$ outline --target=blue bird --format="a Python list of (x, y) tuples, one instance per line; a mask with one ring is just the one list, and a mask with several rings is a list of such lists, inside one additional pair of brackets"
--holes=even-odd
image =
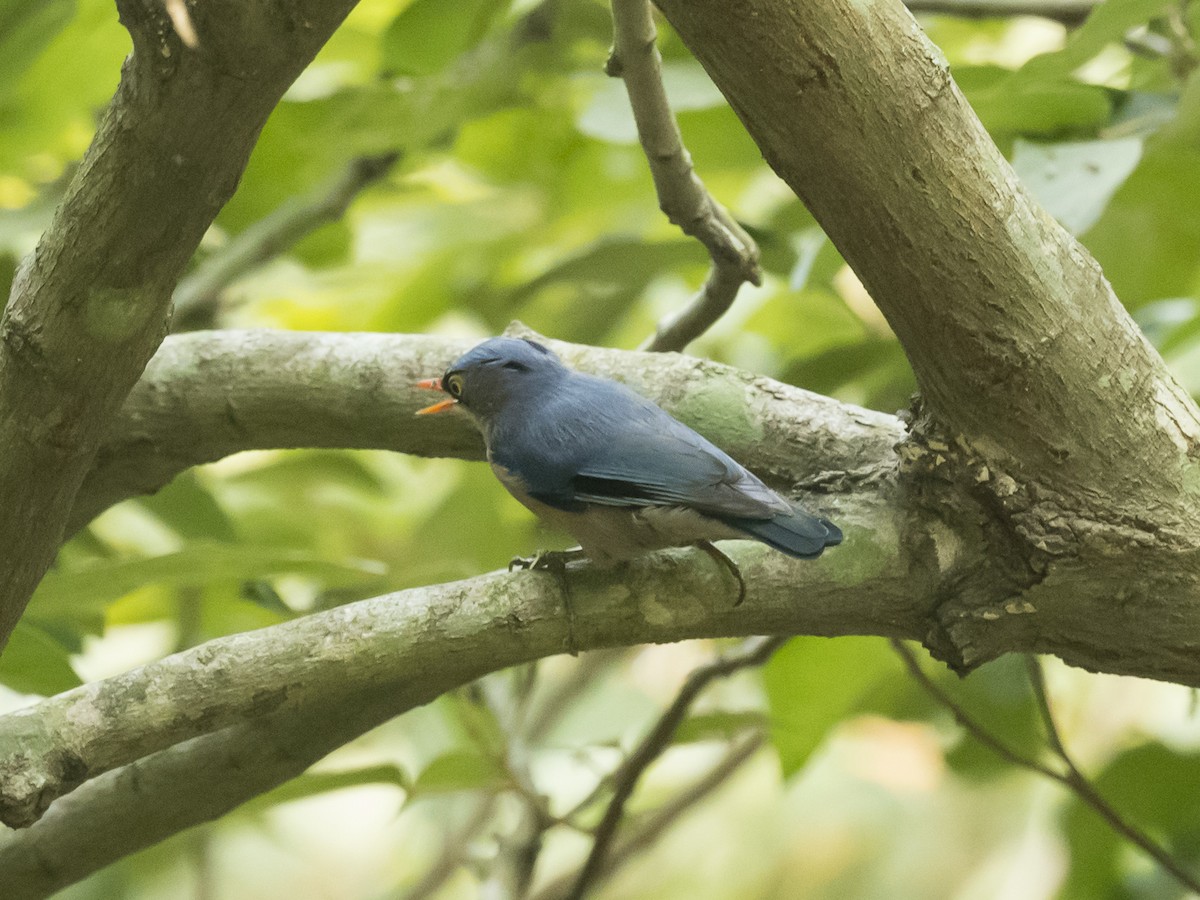
[(456, 360), (441, 377), (422, 381), (419, 386), (443, 390), (449, 397), (418, 412), (426, 415), (460, 406), (471, 414), (481, 430), (492, 469), (510, 493), (544, 521), (576, 537), (584, 554), (598, 565), (609, 565), (666, 547), (697, 546), (728, 566), (739, 584), (739, 603), (746, 589), (736, 565), (709, 542), (727, 539), (754, 539), (796, 558), (814, 558), (843, 539), (838, 526), (787, 501), (716, 446), (648, 400), (619, 383), (569, 370), (547, 347), (530, 340), (503, 337), (486, 340)]

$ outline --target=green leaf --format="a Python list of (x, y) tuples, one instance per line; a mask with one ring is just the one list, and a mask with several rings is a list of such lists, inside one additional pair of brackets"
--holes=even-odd
[[(1144, 831), (1194, 871), (1200, 858), (1200, 811), (1191, 788), (1200, 781), (1200, 753), (1179, 753), (1155, 742), (1122, 753), (1093, 782), (1098, 793), (1131, 824)], [(1072, 794), (1065, 811), (1064, 826), (1071, 853), (1071, 866), (1060, 896), (1064, 900), (1090, 900), (1097, 897), (1140, 896), (1177, 896), (1178, 886), (1153, 863), (1149, 875), (1131, 872), (1127, 863), (1141, 855), (1114, 832), (1111, 824)]]
[(416, 0), (396, 17), (383, 37), (382, 50), (384, 67), (394, 72), (415, 75), (429, 75), (441, 70), (459, 55), (479, 42), (495, 18), (509, 6), (508, 0), (458, 0), (452, 4), (440, 0)]
[(1112, 196), (1137, 165), (1142, 153), (1142, 140), (1138, 138), (1119, 139), (1042, 145), (1019, 140), (1015, 144), (1012, 164), (1019, 177), (1049, 213), (1074, 234), (1081, 234), (1089, 229), (1100, 217)]
[[(989, 663), (960, 680), (942, 670), (937, 677), (944, 688), (989, 732), (1018, 753), (1036, 758), (1044, 752), (1046, 740), (1030, 686), (1024, 659), (1018, 654), (1009, 654)], [(1012, 766), (971, 736), (968, 732), (962, 731), (958, 742), (946, 755), (947, 762), (954, 770), (966, 776), (985, 779), (1005, 775), (1012, 771)]]
[(261, 812), (271, 807), (333, 791), (366, 785), (392, 785), (406, 792), (410, 790), (411, 780), (405, 771), (398, 766), (390, 764), (381, 764), (334, 772), (307, 772), (254, 799), (240, 810), (254, 814)]
[(886, 641), (880, 638), (856, 637), (821, 638), (817, 637), (799, 637), (792, 640), (775, 654), (763, 671), (770, 713), (771, 738), (778, 752), (784, 776), (789, 777), (801, 770), (816, 748), (840, 721), (859, 710), (880, 679), (895, 677), (900, 666)]
[(691, 715), (682, 722), (674, 735), (673, 742), (677, 744), (715, 740), (728, 740), (736, 737), (749, 729), (760, 728), (768, 724), (769, 719), (763, 712), (756, 710), (744, 710), (740, 711), (720, 711)]
[(209, 539), (225, 542), (237, 541), (237, 534), (233, 524), (223, 509), (192, 470), (181, 474), (154, 495), (141, 498), (137, 501), (181, 537), (190, 540)]
[(986, 88), (972, 90), (964, 86), (964, 91), (971, 105), (993, 138), (999, 141), (1013, 135), (1052, 137), (1071, 134), (1092, 133), (1109, 121), (1114, 104), (1106, 89), (1067, 80), (1053, 81), (1036, 81), (1021, 79), (1001, 81)]
[(1061, 50), (1033, 57), (1019, 72), (1022, 79), (1043, 78), (1066, 75), (1090, 60), (1111, 43), (1119, 43), (1132, 27), (1149, 22), (1161, 14), (1172, 0), (1107, 0), (1095, 9), (1081, 27), (1074, 30)]
[(39, 586), (29, 607), (29, 614), (37, 618), (73, 617), (90, 610), (103, 609), (106, 605), (138, 588), (153, 584), (163, 584), (175, 587), (196, 587), (220, 581), (241, 581), (285, 573), (306, 575), (334, 583), (345, 583), (383, 577), (387, 568), (377, 561), (358, 559), (326, 559), (309, 553), (269, 548), (240, 546), (198, 541), (178, 552), (150, 558), (97, 563), (74, 571), (49, 573)]
[(466, 750), (455, 750), (435, 758), (418, 776), (411, 791), (415, 795), (471, 790), (497, 791), (507, 787), (511, 780), (496, 758)]
[(0, 0), (0, 103), (14, 90), (24, 73), (44, 49), (76, 14), (76, 0)]
[(16, 691), (49, 696), (77, 686), (82, 682), (71, 666), (67, 648), (52, 638), (49, 634), (27, 619), (21, 619), (12, 633), (0, 661), (0, 682)]
[(1131, 306), (1165, 298), (1190, 296), (1200, 298), (1200, 216), (1196, 216), (1196, 198), (1200, 196), (1200, 77), (1193, 77), (1179, 102), (1175, 119), (1148, 139), (1139, 165), (1113, 196), (1101, 217), (1084, 236), (1084, 243), (1096, 257), (1123, 302)]

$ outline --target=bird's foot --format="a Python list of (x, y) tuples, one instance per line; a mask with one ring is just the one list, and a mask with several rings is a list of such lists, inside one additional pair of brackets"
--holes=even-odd
[(545, 571), (555, 576), (559, 583), (562, 591), (563, 603), (567, 621), (566, 651), (573, 656), (578, 656), (579, 652), (575, 636), (575, 615), (569, 582), (566, 576), (568, 563), (587, 557), (581, 547), (564, 551), (540, 551), (530, 558), (516, 557), (511, 560), (508, 567), (510, 572), (518, 568), (533, 571), (538, 570)]
[(734, 603), (734, 607), (740, 606), (746, 598), (746, 585), (742, 574), (737, 564), (722, 551), (709, 541), (701, 541), (695, 545), (731, 573), (738, 586), (738, 596)]
[(580, 547), (563, 551), (543, 550), (536, 553), (531, 557), (514, 557), (507, 566), (510, 572), (516, 569), (533, 570), (542, 570), (565, 574), (567, 564), (586, 558), (585, 552)]

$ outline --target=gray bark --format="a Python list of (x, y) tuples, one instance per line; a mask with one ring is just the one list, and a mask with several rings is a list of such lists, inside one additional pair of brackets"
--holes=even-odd
[(207, 0), (190, 10), (201, 44), (187, 49), (175, 34), (160, 0), (120, 0), (117, 8), (134, 41), (118, 89), (50, 227), (18, 273), (0, 323), (0, 547), (0, 651), (57, 550), (76, 490), (89, 466), (105, 424), (114, 415), (166, 333), (172, 289), (206, 229), (235, 188), (264, 121), (287, 88), (353, 6), (352, 0), (294, 0), (290, 2)]

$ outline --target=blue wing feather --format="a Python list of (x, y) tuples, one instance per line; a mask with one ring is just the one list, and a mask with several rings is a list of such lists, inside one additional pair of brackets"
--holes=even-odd
[(625, 506), (685, 506), (713, 516), (764, 519), (792, 512), (789, 504), (721, 450), (647, 400), (617, 383), (574, 373), (542, 408), (504, 417), (503, 433), (490, 436), (489, 446), (503, 448), (503, 456), (493, 454), (494, 460), (519, 476), (536, 499), (561, 509), (575, 510), (586, 504)]

